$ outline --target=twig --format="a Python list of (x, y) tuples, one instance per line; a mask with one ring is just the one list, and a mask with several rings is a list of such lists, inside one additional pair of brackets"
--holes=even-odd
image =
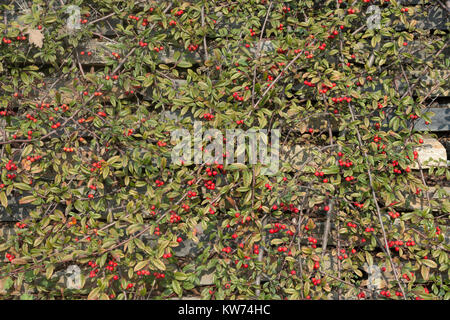
[[(401, 283), (395, 266), (390, 253), (386, 234), (379, 206), (375, 192), (371, 170), (367, 155), (363, 148), (362, 139), (359, 130), (356, 125), (355, 128), (358, 140), (359, 149), (363, 153), (365, 162), (367, 167), (367, 171), (369, 179), (369, 184), (371, 189), (372, 195), (375, 205), (377, 214), (381, 229), (386, 250), (387, 255), (393, 270), (396, 281), (399, 286), (405, 300), (407, 299), (402, 283)], [(353, 122), (355, 119), (353, 108), (349, 102), (348, 106)]]

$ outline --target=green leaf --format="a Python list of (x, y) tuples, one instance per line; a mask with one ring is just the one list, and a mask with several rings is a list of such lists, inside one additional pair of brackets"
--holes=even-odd
[(432, 260), (426, 259), (422, 259), (421, 262), (427, 266), (431, 268), (435, 268), (437, 267), (437, 263)]
[(189, 62), (185, 60), (180, 61), (177, 65), (179, 67), (184, 68), (188, 68), (192, 67), (192, 63)]
[(27, 191), (32, 190), (32, 187), (30, 185), (23, 183), (14, 183), (14, 187), (18, 189)]
[(183, 295), (182, 294), (182, 289), (179, 282), (175, 279), (173, 280), (172, 281), (172, 287), (175, 293), (179, 296)]
[(135, 269), (134, 267), (134, 271), (137, 271), (142, 269), (146, 267), (149, 263), (147, 260), (146, 261), (142, 261), (136, 264)]
[(183, 281), (187, 279), (188, 277), (185, 273), (179, 272), (174, 272), (174, 276), (176, 280), (178, 280)]
[(152, 259), (154, 260), (150, 260), (151, 264), (152, 264), (158, 269), (163, 271), (166, 270), (166, 266), (165, 265), (161, 260), (157, 259)]
[(0, 201), (3, 207), (7, 208), (8, 206), (8, 201), (6, 195), (4, 191), (3, 191), (1, 192), (0, 193)]

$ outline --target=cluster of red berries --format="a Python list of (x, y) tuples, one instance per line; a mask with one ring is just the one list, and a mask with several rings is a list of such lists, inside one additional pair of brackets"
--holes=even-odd
[(365, 232), (369, 233), (370, 232), (374, 232), (374, 228), (372, 227), (366, 227), (365, 230)]
[(325, 94), (332, 88), (336, 86), (336, 83), (332, 83), (332, 86), (330, 87), (324, 84), (322, 84), (322, 88), (323, 89), (319, 90), (319, 93)]
[(281, 230), (282, 230), (286, 229), (286, 225), (278, 223), (275, 223), (274, 226), (274, 228), (269, 229), (269, 233), (272, 234), (279, 232)]
[(101, 168), (102, 166), (102, 162), (104, 162), (104, 160), (102, 160), (98, 162), (94, 162), (92, 165), (92, 169), (91, 167), (90, 171), (93, 172), (96, 170)]
[(320, 285), (321, 281), (321, 280), (317, 278), (317, 280), (314, 276), (312, 279), (312, 282), (315, 286)]
[(310, 59), (314, 57), (314, 55), (308, 51), (305, 51), (304, 53), (307, 59)]
[(156, 207), (154, 206), (156, 205), (152, 205), (150, 208), (151, 212), (149, 213), (154, 216), (155, 214), (156, 216), (156, 212), (154, 211)]
[(151, 274), (149, 270), (140, 270), (135, 273), (139, 276), (144, 275), (142, 276), (147, 276)]
[[(413, 151), (414, 160), (416, 160), (418, 157), (418, 152), (417, 151)], [(406, 156), (407, 159), (409, 159), (409, 156)]]
[[(243, 263), (241, 266), (241, 268), (245, 268), (244, 269), (248, 268), (249, 265), (247, 263)], [(239, 260), (235, 260), (235, 264), (238, 264), (239, 262)], [(251, 259), (249, 257), (245, 256), (245, 258)]]
[(209, 181), (205, 181), (204, 185), (207, 189), (211, 190), (215, 190), (215, 183), (213, 181), (207, 180)]
[(180, 16), (185, 12), (182, 10), (180, 10), (174, 13), (176, 14), (173, 15), (177, 16)]
[(240, 97), (239, 92), (234, 92), (233, 95), (234, 99), (238, 101), (242, 101), (244, 100), (243, 96), (241, 96)]
[(316, 171), (315, 174), (315, 176), (319, 177), (317, 176), (323, 177), (324, 176), (324, 172), (322, 172)]
[(411, 114), (410, 117), (410, 119), (414, 119), (412, 120), (418, 119), (418, 116), (413, 114)]
[(148, 43), (147, 42), (139, 41), (139, 45), (140, 47), (144, 47), (148, 46)]
[(354, 202), (353, 205), (359, 208), (363, 208), (364, 207), (364, 203), (360, 203)]
[(289, 249), (285, 246), (279, 246), (277, 249), (278, 252), (285, 252)]
[(208, 121), (210, 121), (214, 119), (214, 115), (213, 115), (209, 113), (205, 113), (202, 117), (204, 117), (202, 118)]
[(6, 258), (11, 262), (14, 258), (15, 260), (15, 256), (11, 254), (7, 253), (6, 252)]
[(288, 7), (284, 6), (282, 9), (284, 13), (290, 12), (292, 10)]
[(391, 296), (390, 291), (385, 291), (383, 290), (379, 293), (382, 295), (388, 298)]
[(78, 21), (82, 24), (85, 24), (89, 21), (86, 19), (81, 19)]
[(408, 8), (403, 8), (402, 7), (401, 12), (408, 12)]
[(56, 129), (60, 127), (61, 125), (61, 123), (59, 122), (56, 123), (51, 125), (52, 130), (53, 129)]
[(200, 45), (192, 45), (192, 44), (188, 46), (188, 50), (192, 52), (197, 50), (199, 46)]
[(333, 103), (339, 103), (345, 101), (349, 103), (352, 100), (351, 97), (334, 97), (331, 99)]
[(335, 30), (327, 37), (330, 39), (334, 39), (337, 34), (338, 36), (339, 32), (336, 30)]
[(6, 44), (11, 44), (12, 40), (10, 39), (6, 39), (8, 38), (3, 37), (2, 42)]
[(304, 84), (310, 87), (315, 87), (315, 84), (312, 83), (306, 80), (304, 80)]
[(183, 209), (186, 211), (189, 211), (190, 208), (189, 205), (185, 204), (182, 204), (181, 207)]
[(160, 279), (161, 277), (161, 279), (165, 278), (165, 274), (156, 272), (154, 272), (153, 275), (153, 277), (154, 275), (156, 279)]
[[(277, 49), (277, 53), (282, 54), (284, 54), (288, 52), (288, 49), (284, 49), (280, 47), (280, 48)], [(271, 69), (273, 68), (277, 68), (277, 66), (275, 65), (271, 67)]]
[(5, 168), (9, 171), (13, 171), (17, 170), (17, 168), (16, 164), (13, 163), (12, 160), (9, 160), (5, 166)]
[(170, 253), (167, 253), (163, 254), (163, 258), (166, 259), (171, 258), (172, 257), (172, 253), (168, 252)]
[(112, 272), (115, 270), (115, 266), (116, 268), (118, 264), (113, 260), (111, 260), (107, 263), (109, 264), (104, 268)]
[(114, 52), (112, 52), (112, 56), (116, 58), (117, 60), (120, 59), (120, 55), (118, 53)]
[(341, 159), (338, 160), (339, 166), (344, 167), (344, 166), (348, 168), (352, 166), (353, 166), (353, 162), (351, 161), (344, 161)]
[(154, 47), (153, 51), (154, 50), (156, 52), (158, 52), (164, 50), (164, 48), (165, 47), (161, 46), (158, 48), (159, 47)]
[(226, 253), (230, 253), (232, 249), (230, 248), (232, 247), (227, 246), (229, 247), (224, 247), (222, 250), (222, 252)]
[[(112, 76), (112, 78), (113, 80), (117, 80), (119, 76), (117, 75), (116, 75)], [(106, 75), (105, 78), (106, 80), (110, 80), (111, 76), (110, 75)]]
[(192, 191), (188, 191), (187, 193), (187, 197), (190, 198), (198, 196), (197, 195), (197, 193)]
[(390, 241), (389, 240), (388, 245), (390, 248), (394, 246), (400, 246), (404, 245), (409, 246), (414, 246), (416, 244), (415, 241), (411, 240), (404, 242), (400, 240), (395, 240), (397, 241)]
[(172, 20), (169, 22), (170, 27), (171, 26), (174, 26), (178, 23), (176, 21)]
[(14, 225), (18, 228), (21, 229), (22, 229), (28, 226), (26, 225), (28, 224), (18, 222)]
[(89, 277), (92, 278), (96, 276), (99, 271), (98, 266), (95, 262), (89, 261), (89, 265), (93, 270), (90, 271)]
[[(211, 176), (215, 176), (219, 173), (215, 170), (210, 169), (212, 168), (207, 167), (205, 170), (207, 175), (211, 177)], [(218, 169), (223, 169), (223, 165), (218, 165)], [(208, 165), (210, 165), (209, 163)], [(217, 161), (216, 162), (217, 164)]]
[(357, 225), (350, 222), (348, 222), (347, 225), (349, 227), (356, 228), (357, 226)]
[(3, 116), (7, 116), (8, 114), (7, 110), (2, 110), (4, 111), (0, 111), (0, 115)]
[(131, 136), (133, 134), (134, 130), (133, 129), (129, 129), (124, 131), (124, 136)]
[(106, 117), (107, 116), (105, 112), (101, 111), (100, 111), (96, 113), (98, 114), (97, 115), (101, 116), (102, 117)]
[(172, 215), (171, 213), (170, 219), (170, 223), (174, 223), (179, 222), (181, 221), (181, 217), (175, 213), (173, 213)]
[(27, 156), (27, 157), (26, 159), (31, 162), (34, 162), (41, 159), (43, 157), (39, 155), (33, 157), (31, 156)]
[(157, 144), (159, 147), (163, 147), (167, 145), (167, 143), (162, 141), (158, 141)]
[[(410, 281), (410, 278), (409, 277), (406, 273), (402, 275), (402, 279), (403, 278), (408, 281)], [(414, 275), (411, 271), (410, 274), (412, 278)]]
[(239, 125), (244, 123), (244, 120), (237, 120), (236, 123), (237, 124)]
[(353, 9), (351, 8), (347, 10), (348, 14), (354, 14), (356, 11)]
[(155, 183), (157, 187), (160, 187), (164, 185), (164, 182), (159, 180), (155, 180)]
[(349, 182), (355, 179), (354, 176), (347, 176), (346, 178), (345, 176), (345, 181)]
[(441, 230), (437, 225), (436, 230), (436, 235), (440, 235), (441, 234)]
[(358, 298), (362, 299), (366, 297), (364, 292), (361, 291), (357, 296)]
[[(341, 255), (338, 256), (339, 261), (340, 260), (346, 259), (348, 258), (348, 254), (347, 256), (345, 249), (341, 249), (340, 251)], [(356, 253), (356, 250), (355, 251)]]
[(323, 44), (319, 46), (320, 51), (321, 50), (325, 50), (326, 47), (326, 43), (323, 43)]
[(400, 213), (396, 212), (388, 212), (389, 215), (394, 219), (398, 218), (399, 216), (400, 218)]
[(308, 237), (308, 240), (311, 245), (312, 243), (312, 247), (315, 248), (316, 248), (317, 240), (316, 238), (312, 237)]
[(251, 36), (255, 36), (256, 34), (252, 28), (251, 27), (249, 31)]
[(295, 205), (291, 204), (287, 205), (283, 203), (280, 203), (281, 210), (285, 211), (289, 211), (297, 214), (299, 211), (299, 209), (293, 206)]
[(154, 233), (155, 235), (159, 236), (160, 234), (160, 228), (158, 227), (156, 227)]
[[(87, 54), (89, 56), (93, 55), (92, 54), (92, 52), (88, 51)], [(80, 55), (85, 55), (85, 53), (86, 52), (82, 51), (81, 50)]]
[(72, 148), (65, 147), (62, 149), (66, 152), (72, 152), (75, 150)]

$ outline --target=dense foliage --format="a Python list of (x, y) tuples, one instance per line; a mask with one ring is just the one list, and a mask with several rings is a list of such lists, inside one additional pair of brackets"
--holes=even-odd
[[(448, 299), (448, 245), (445, 241), (449, 210), (445, 192), (438, 183), (434, 199), (427, 196), (427, 177), (435, 176), (445, 182), (450, 173), (444, 166), (422, 170), (415, 151), (425, 139), (413, 126), (420, 119), (430, 122), (429, 106), (444, 89), (448, 79), (439, 72), (450, 67), (445, 53), (449, 32), (425, 27), (423, 21), (434, 7), (446, 11), (435, 1), (369, 0), (277, 1), (261, 0), (211, 1), (114, 1), (110, 0), (36, 1), (31, 2), (3, 1), (0, 7), (4, 20), (0, 24), (3, 39), (0, 45), (1, 201), (4, 215), (17, 213), (20, 207), (27, 212), (18, 223), (3, 222), (4, 232), (0, 242), (0, 293), (4, 299), (149, 299), (194, 295), (214, 299)], [(302, 147), (296, 160), (281, 158), (279, 171), (273, 176), (261, 174), (261, 165), (172, 163), (171, 151), (178, 142), (170, 138), (173, 131), (182, 127), (192, 133), (194, 120), (202, 122), (204, 128), (229, 129), (280, 129), (282, 148)], [(59, 278), (71, 264), (81, 268), (81, 288), (69, 288)], [(189, 255), (176, 254), (182, 245), (196, 247)], [(199, 287), (203, 275), (212, 273), (212, 283)], [(420, 208), (410, 208), (414, 201), (426, 203)], [(379, 281), (374, 281), (375, 270), (379, 270)], [(178, 117), (166, 117), (168, 110)]]

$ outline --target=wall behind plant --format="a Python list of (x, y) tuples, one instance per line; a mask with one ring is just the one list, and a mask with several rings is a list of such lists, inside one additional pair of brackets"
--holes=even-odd
[[(443, 1), (414, 0), (234, 1), (1, 1), (0, 88), (0, 184), (0, 293), (3, 299), (161, 299), (192, 296), (209, 299), (448, 299), (448, 175), (446, 157), (421, 158), (421, 152), (437, 138), (445, 144), (448, 128), (449, 63), (448, 54), (449, 6)], [(182, 128), (192, 135), (194, 121), (201, 121), (204, 128), (254, 130), (280, 130), (280, 168), (274, 176), (262, 174), (263, 165), (172, 162), (172, 151), (179, 141), (170, 134)]]

